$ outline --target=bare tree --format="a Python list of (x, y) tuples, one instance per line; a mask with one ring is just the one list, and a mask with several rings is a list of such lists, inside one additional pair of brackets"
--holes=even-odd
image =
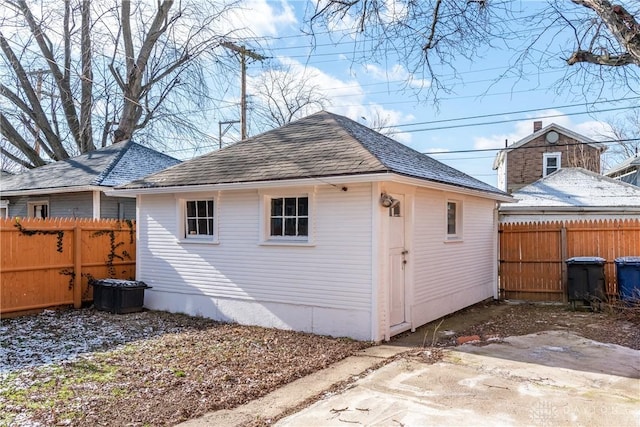
[(635, 109), (622, 116), (611, 117), (607, 122), (613, 135), (609, 134), (605, 135), (600, 135), (604, 141), (613, 139), (617, 142), (609, 145), (604, 161), (606, 170), (636, 154), (640, 151), (640, 109)]
[(254, 96), (254, 104), (252, 108), (254, 119), (257, 127), (264, 130), (282, 126), (304, 116), (325, 108), (329, 105), (329, 101), (318, 84), (314, 82), (315, 76), (313, 72), (305, 68), (299, 70), (290, 65), (268, 68), (255, 79), (253, 86)]
[[(512, 54), (507, 71), (496, 78), (525, 74), (523, 69), (533, 63), (540, 69), (548, 70), (550, 66), (573, 66), (562, 80), (561, 90), (601, 91), (606, 84), (625, 85), (634, 92), (638, 92), (638, 67), (640, 63), (640, 26), (636, 17), (640, 11), (639, 2), (626, 1), (633, 9), (620, 4), (612, 5), (608, 0), (548, 0), (545, 8), (526, 2), (516, 2), (509, 0), (467, 0), (455, 1), (427, 0), (421, 1), (403, 0), (390, 2), (383, 0), (328, 0), (317, 2), (317, 6), (308, 20), (312, 34), (320, 26), (330, 29), (340, 28), (351, 30), (350, 35), (361, 45), (353, 51), (361, 51), (366, 59), (384, 58), (393, 54), (412, 73), (424, 76), (432, 81), (427, 90), (436, 98), (440, 91), (450, 91), (452, 83), (441, 78), (445, 75), (460, 79), (457, 68), (462, 60), (475, 61), (491, 49), (498, 48), (506, 55)], [(572, 79), (580, 84), (573, 87), (565, 82)]]
[[(216, 48), (230, 34), (222, 34), (220, 22), (234, 5), (215, 1), (189, 2), (160, 1), (156, 3), (121, 1), (66, 0), (62, 3), (19, 0), (1, 0), (4, 11), (0, 41), (6, 71), (0, 78), (0, 131), (8, 145), (0, 147), (2, 155), (25, 167), (36, 167), (50, 160), (58, 160), (108, 144), (112, 132), (114, 142), (130, 139), (134, 133), (143, 140), (161, 142), (169, 135), (198, 133), (191, 120), (206, 105), (208, 96), (204, 67), (210, 66), (217, 57)], [(42, 88), (48, 85), (50, 93)]]

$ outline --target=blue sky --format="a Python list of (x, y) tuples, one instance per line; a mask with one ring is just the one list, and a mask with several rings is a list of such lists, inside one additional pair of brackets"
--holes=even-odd
[[(394, 138), (421, 152), (434, 153), (433, 157), (492, 185), (496, 185), (496, 176), (491, 167), (496, 151), (452, 153), (458, 151), (503, 147), (506, 139), (512, 143), (532, 133), (533, 120), (542, 120), (544, 126), (554, 122), (589, 137), (600, 139), (608, 130), (606, 123), (611, 116), (623, 114), (629, 105), (638, 105), (637, 98), (629, 102), (630, 94), (622, 88), (619, 92), (602, 93), (598, 98), (587, 99), (558, 89), (557, 83), (568, 70), (561, 57), (552, 58), (544, 70), (534, 64), (528, 64), (521, 75), (508, 67), (509, 61), (518, 50), (505, 47), (484, 52), (485, 56), (472, 63), (461, 61), (457, 67), (459, 80), (447, 75), (442, 79), (450, 83), (451, 93), (441, 94), (437, 106), (416, 88), (430, 83), (420, 76), (412, 75), (391, 55), (387, 55), (384, 62), (369, 60), (361, 52), (363, 46), (354, 46), (349, 36), (340, 37), (337, 32), (332, 39), (322, 32), (315, 39), (315, 49), (311, 38), (302, 34), (305, 9), (310, 4), (303, 1), (283, 1), (245, 0), (246, 11), (238, 16), (239, 20), (247, 22), (256, 38), (254, 43), (247, 41), (247, 47), (271, 58), (263, 63), (255, 62), (248, 66), (248, 94), (251, 102), (259, 102), (252, 85), (269, 64), (286, 64), (320, 88), (329, 101), (328, 110), (368, 125), (379, 116), (395, 129)], [(216, 112), (211, 124), (210, 135), (218, 136), (218, 122), (238, 118), (239, 75), (229, 77), (230, 85), (224, 96), (225, 102)], [(524, 2), (524, 7), (538, 7), (544, 2)], [(582, 114), (588, 110), (615, 109), (608, 112)], [(509, 76), (496, 82), (496, 77), (503, 74)], [(622, 102), (604, 102), (604, 101), (628, 98)], [(253, 131), (249, 111), (249, 131)], [(229, 137), (233, 138), (233, 128)]]

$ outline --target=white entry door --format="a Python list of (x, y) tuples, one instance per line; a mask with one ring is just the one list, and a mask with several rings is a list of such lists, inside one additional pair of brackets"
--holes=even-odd
[(407, 252), (405, 248), (405, 233), (404, 196), (395, 194), (391, 194), (393, 198), (399, 201), (397, 205), (388, 209), (389, 221), (389, 271), (390, 275), (389, 279), (390, 327), (402, 324), (406, 321), (405, 304), (405, 274), (406, 256)]

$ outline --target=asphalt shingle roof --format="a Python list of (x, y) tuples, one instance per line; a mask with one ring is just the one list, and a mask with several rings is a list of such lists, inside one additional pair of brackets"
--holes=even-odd
[(1, 192), (41, 189), (47, 189), (82, 186), (101, 186), (112, 187), (117, 186), (180, 163), (177, 159), (138, 144), (132, 141), (124, 141), (79, 156), (46, 165), (9, 177), (3, 177), (0, 186)]
[(382, 173), (394, 173), (426, 180), (504, 195), (500, 190), (433, 159), (345, 117), (324, 111), (321, 111), (284, 126), (253, 137), (225, 148), (185, 162), (179, 165), (133, 182), (120, 188), (146, 188), (250, 182)]
[(640, 207), (640, 187), (609, 178), (581, 168), (563, 168), (513, 193), (512, 196), (518, 200), (518, 203), (501, 203), (500, 210), (531, 208), (574, 207)]

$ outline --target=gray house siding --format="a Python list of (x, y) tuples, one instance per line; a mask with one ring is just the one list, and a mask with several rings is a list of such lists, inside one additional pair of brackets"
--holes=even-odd
[(101, 209), (100, 216), (101, 218), (122, 219), (136, 220), (136, 198), (112, 197), (107, 196), (103, 193), (101, 193)]
[(80, 192), (78, 193), (69, 193), (53, 194), (48, 196), (49, 200), (49, 207), (50, 217), (93, 218), (93, 196), (91, 192)]
[(9, 204), (8, 206), (9, 212), (8, 217), (27, 217), (27, 208), (28, 196), (22, 196), (20, 197), (6, 197), (8, 198), (3, 197), (3, 200), (8, 200)]

